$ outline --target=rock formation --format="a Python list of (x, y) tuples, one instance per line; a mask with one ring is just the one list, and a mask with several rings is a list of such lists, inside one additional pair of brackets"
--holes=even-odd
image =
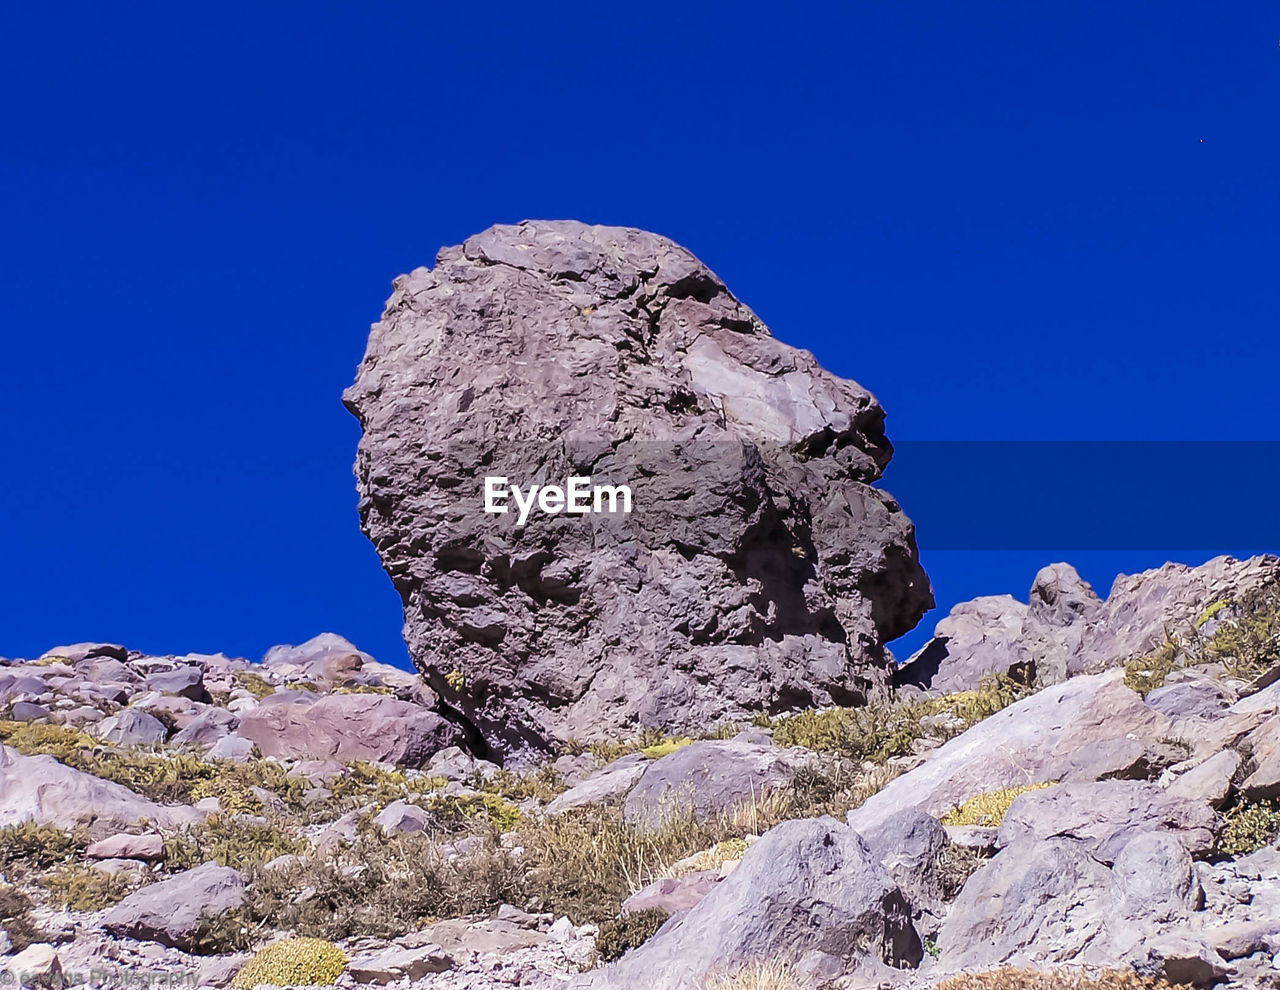
[[(910, 629), (932, 602), (909, 520), (890, 495), (872, 486), (891, 456), (881, 406), (862, 387), (824, 372), (810, 354), (784, 345), (693, 255), (665, 238), (636, 230), (541, 221), (492, 228), (440, 253), (434, 269), (420, 268), (398, 279), (345, 401), (364, 429), (356, 463), (362, 523), (403, 601), (409, 652), (443, 702), (498, 751), (548, 747), (555, 739), (614, 736), (642, 727), (702, 727), (753, 711), (859, 703), (890, 679), (883, 644)], [(632, 513), (546, 514), (484, 513), (486, 476), (518, 486), (564, 484), (571, 475), (633, 489)]]

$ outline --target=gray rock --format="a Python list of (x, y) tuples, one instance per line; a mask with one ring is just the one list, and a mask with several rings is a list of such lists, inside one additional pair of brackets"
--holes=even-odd
[(22, 722), (46, 721), (51, 715), (50, 709), (42, 705), (24, 701), (14, 702), (11, 711), (11, 717), (13, 721)]
[(1068, 783), (1020, 795), (1008, 809), (1000, 826), (999, 844), (1004, 847), (1031, 840), (1058, 838), (1078, 843), (1086, 853), (1107, 864), (1113, 863), (1121, 850), (1134, 836), (1144, 832), (1161, 831), (1173, 834), (1192, 855), (1206, 854), (1212, 849), (1221, 820), (1206, 803), (1171, 796), (1156, 784), (1128, 781), (1105, 781), (1089, 783)]
[(0, 745), (0, 828), (31, 820), (65, 829), (86, 826), (97, 836), (117, 832), (143, 819), (158, 825), (176, 825), (192, 821), (199, 817), (192, 809), (161, 806), (120, 785), (71, 768), (48, 756), (25, 756)]
[(112, 935), (153, 941), (189, 951), (203, 914), (215, 916), (240, 906), (245, 899), (245, 881), (237, 870), (207, 863), (199, 867), (176, 874), (171, 878), (143, 888), (129, 895), (103, 916), (100, 926)]
[(123, 662), (128, 658), (128, 650), (120, 644), (88, 643), (79, 643), (71, 645), (55, 647), (45, 652), (41, 657), (46, 658), (55, 657), (65, 659), (73, 664), (77, 664), (84, 660), (99, 658), (108, 658)]
[(547, 814), (556, 815), (585, 806), (607, 802), (626, 794), (645, 773), (650, 763), (642, 754), (634, 753), (620, 758), (556, 797), (547, 807)]
[(776, 958), (795, 966), (802, 977), (816, 982), (852, 971), (880, 977), (891, 975), (885, 967), (915, 966), (923, 955), (904, 897), (855, 832), (831, 818), (789, 821), (769, 831), (749, 849), (737, 869), (682, 918), (669, 922), (658, 934), (619, 961), (575, 982), (574, 987), (611, 988), (661, 987), (665, 990), (696, 990), (708, 973), (735, 968), (753, 960)]
[(429, 812), (422, 808), (402, 800), (396, 800), (387, 805), (373, 820), (387, 833), (422, 832), (431, 827), (433, 820)]
[(672, 820), (690, 814), (699, 822), (721, 814), (730, 814), (764, 800), (770, 793), (788, 785), (794, 777), (797, 761), (782, 748), (725, 740), (709, 740), (689, 744), (651, 763), (628, 794), (624, 804), (624, 819), (630, 824), (646, 828), (656, 828)]
[(1164, 979), (1174, 984), (1202, 986), (1216, 983), (1230, 972), (1230, 966), (1201, 938), (1191, 933), (1169, 932), (1155, 935), (1146, 941), (1133, 960), (1133, 967), (1141, 975)]
[(164, 839), (159, 833), (134, 834), (120, 833), (90, 844), (86, 850), (86, 854), (89, 858), (102, 860), (119, 859), (154, 861), (165, 859)]
[[(401, 276), (371, 337), (356, 381), (343, 397), (364, 430), (356, 463), (362, 521), (404, 603), (409, 651), (433, 688), (499, 749), (549, 748), (555, 739), (625, 736), (637, 725), (697, 729), (764, 709), (855, 703), (890, 678), (884, 643), (911, 628), (932, 601), (910, 523), (890, 496), (871, 486), (890, 456), (881, 408), (865, 389), (824, 372), (809, 354), (782, 345), (693, 255), (666, 239), (636, 230), (539, 221), (492, 228), (438, 254), (436, 267)], [(535, 513), (520, 527), (514, 513), (484, 513), (484, 478), (502, 476), (523, 487), (583, 476), (634, 487), (633, 512), (582, 516)]]
[(1171, 796), (1204, 802), (1217, 810), (1224, 805), (1230, 793), (1232, 780), (1241, 762), (1241, 756), (1234, 750), (1224, 750), (1205, 760), (1176, 778), (1169, 784), (1167, 791)]
[(1113, 866), (1117, 905), (1128, 918), (1145, 922), (1168, 922), (1186, 918), (1189, 912), (1199, 909), (1203, 901), (1203, 892), (1193, 872), (1191, 859), (1180, 841), (1168, 833), (1150, 832), (1136, 836), (1123, 846)]
[(1247, 742), (1256, 768), (1243, 782), (1240, 789), (1246, 797), (1255, 800), (1266, 800), (1280, 797), (1280, 714), (1270, 719), (1248, 737)]
[(663, 878), (655, 881), (642, 888), (624, 901), (621, 908), (623, 914), (652, 909), (660, 909), (673, 916), (689, 911), (704, 899), (721, 880), (717, 870), (693, 871), (675, 878)]
[(146, 677), (145, 683), (148, 690), (183, 697), (195, 701), (207, 701), (208, 697), (204, 686), (203, 671), (198, 666), (182, 665), (166, 671), (162, 671), (151, 674)]
[(233, 713), (219, 707), (208, 707), (201, 711), (173, 736), (171, 742), (177, 745), (211, 745), (228, 736), (238, 727), (239, 718)]
[(900, 888), (915, 912), (914, 917), (917, 929), (923, 934), (931, 934), (936, 925), (922, 918), (924, 912), (939, 918), (942, 914), (943, 894), (939, 879), (939, 860), (949, 843), (948, 834), (937, 819), (916, 809), (903, 809), (862, 834), (874, 858), (880, 862)]
[(253, 754), (254, 744), (251, 740), (237, 736), (226, 736), (213, 743), (205, 752), (205, 758), (209, 760), (226, 760), (234, 762), (243, 762), (249, 759)]
[(433, 753), (462, 739), (460, 729), (440, 716), (417, 705), (386, 696), (366, 694), (339, 694), (323, 696), (310, 705), (291, 704), (262, 706), (243, 716), (237, 731), (239, 736), (256, 744), (264, 756), (300, 759), (368, 760), (418, 767), (425, 765)]
[(943, 694), (975, 687), (989, 674), (1009, 674), (1023, 659), (1015, 646), (1022, 635), (1028, 606), (1007, 595), (982, 597), (958, 604), (936, 625), (933, 638), (906, 662), (896, 675), (899, 684), (913, 683)]
[(164, 723), (142, 710), (127, 708), (114, 715), (108, 717), (97, 723), (93, 730), (99, 739), (119, 746), (148, 745), (163, 742), (169, 733)]
[(373, 952), (359, 955), (348, 961), (346, 970), (357, 983), (384, 985), (402, 980), (415, 981), (429, 974), (446, 972), (453, 968), (454, 960), (438, 945), (426, 945), (412, 948), (393, 946)]
[(1235, 699), (1232, 692), (1212, 677), (1187, 671), (1175, 671), (1166, 681), (1164, 685), (1150, 692), (1145, 699), (1149, 706), (1173, 719), (1191, 716), (1206, 718), (1217, 716), (1232, 704)]
[(940, 962), (947, 971), (985, 969), (1003, 964), (1032, 965), (1065, 962), (1081, 965), (1111, 961), (1103, 946), (1105, 929), (1114, 913), (1111, 872), (1072, 841), (1054, 839), (1047, 841), (1023, 841), (1006, 848), (969, 878), (939, 931)]

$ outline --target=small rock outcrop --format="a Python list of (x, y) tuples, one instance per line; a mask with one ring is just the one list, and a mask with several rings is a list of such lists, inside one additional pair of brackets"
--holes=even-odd
[[(909, 520), (889, 494), (872, 486), (891, 456), (882, 409), (869, 392), (820, 368), (811, 355), (784, 345), (695, 256), (667, 239), (637, 230), (540, 221), (492, 228), (440, 253), (436, 265), (399, 278), (345, 401), (363, 427), (356, 465), (362, 523), (403, 601), (409, 652), (441, 698), (499, 751), (549, 747), (556, 739), (601, 737), (647, 726), (674, 729), (705, 726), (752, 711), (857, 703), (890, 680), (884, 643), (910, 629), (932, 602)], [(571, 475), (633, 489), (632, 513), (545, 514), (485, 513), (485, 477), (500, 477), (517, 486), (564, 484)]]

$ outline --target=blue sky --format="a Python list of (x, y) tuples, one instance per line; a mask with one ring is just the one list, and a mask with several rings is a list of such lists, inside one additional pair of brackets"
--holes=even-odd
[[(108, 6), (7, 4), (0, 11), (0, 227), (0, 313), (5, 379), (0, 394), (0, 655), (31, 655), (59, 642), (104, 638), (151, 651), (221, 650), (250, 656), (331, 628), (384, 659), (404, 663), (398, 601), (358, 527), (351, 467), (358, 429), (340, 403), (393, 278), (490, 223), (560, 216), (655, 229), (692, 248), (783, 338), (878, 393), (895, 440), (1277, 440), (1280, 16), (1273, 4), (1090, 3), (643, 4), (256, 4)], [(920, 546), (942, 605), (996, 591), (1023, 594), (1039, 564), (1067, 555), (1097, 584), (1178, 555), (1202, 560), (1218, 547), (1212, 519), (1191, 519), (1170, 551), (952, 551)], [(1151, 481), (1153, 506), (1171, 486), (1207, 483), (1190, 467)]]

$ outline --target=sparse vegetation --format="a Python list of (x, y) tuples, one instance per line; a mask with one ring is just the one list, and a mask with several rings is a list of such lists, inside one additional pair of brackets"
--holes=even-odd
[(262, 949), (238, 972), (230, 985), (239, 990), (249, 990), (263, 984), (278, 986), (325, 986), (333, 984), (342, 973), (347, 959), (339, 947), (321, 939), (302, 937), (277, 942)]
[(1208, 657), (1221, 663), (1229, 675), (1244, 680), (1253, 680), (1280, 662), (1280, 590), (1272, 584), (1248, 594), (1231, 608), (1232, 615), (1224, 620), (1207, 642), (1205, 652)]
[(171, 868), (179, 870), (192, 868), (210, 860), (242, 870), (263, 864), (280, 856), (303, 852), (308, 845), (275, 825), (255, 822), (228, 815), (213, 815), (201, 824), (165, 839), (165, 860)]
[(487, 779), (477, 772), (470, 783), (474, 789), (495, 795), (510, 801), (518, 801), (533, 798), (545, 803), (549, 802), (565, 790), (566, 786), (558, 773), (552, 765), (548, 764), (531, 773), (517, 773), (506, 770), (498, 770)]
[(1092, 973), (1081, 970), (1061, 969), (1049, 972), (1007, 967), (987, 972), (961, 975), (948, 978), (938, 984), (937, 990), (1174, 990), (1174, 986), (1165, 981), (1138, 976), (1131, 970), (1122, 971), (1108, 970)]
[(1182, 647), (1180, 641), (1169, 634), (1164, 643), (1154, 651), (1146, 655), (1129, 660), (1124, 666), (1124, 684), (1145, 698), (1150, 692), (1163, 686), (1168, 677), (1179, 665), (1179, 658)]
[(966, 882), (986, 861), (986, 857), (973, 849), (954, 844), (948, 844), (941, 853), (936, 864), (938, 881), (944, 898), (949, 901), (958, 895)]
[(618, 959), (628, 951), (641, 945), (655, 934), (669, 917), (667, 912), (657, 907), (629, 913), (619, 918), (602, 923), (596, 940), (597, 950), (602, 961), (609, 962)]
[(0, 928), (8, 934), (13, 950), (20, 951), (33, 943), (43, 941), (48, 938), (36, 923), (31, 913), (33, 905), (29, 898), (15, 887), (0, 883)]
[(84, 831), (68, 831), (26, 820), (18, 824), (0, 829), (0, 871), (7, 875), (16, 867), (21, 869), (44, 870), (79, 858), (89, 843)]
[(676, 877), (695, 872), (719, 869), (724, 863), (741, 859), (750, 846), (746, 838), (736, 838), (723, 841), (710, 848), (678, 862), (668, 871), (668, 875)]
[(259, 674), (252, 671), (242, 671), (235, 671), (234, 678), (241, 688), (247, 691), (255, 698), (260, 700), (276, 692), (274, 686)]
[(1027, 792), (1044, 789), (1053, 786), (1052, 782), (1045, 782), (1002, 789), (973, 796), (942, 816), (940, 820), (944, 825), (957, 826), (979, 826), (996, 827), (1000, 825), (1008, 809), (1016, 798)]
[(75, 911), (89, 912), (102, 910), (117, 903), (129, 893), (133, 886), (127, 876), (98, 869), (88, 865), (78, 863), (65, 865), (40, 877), (37, 882), (48, 892), (50, 901), (57, 906)]
[(1218, 841), (1218, 850), (1220, 854), (1230, 857), (1245, 855), (1268, 845), (1280, 835), (1280, 809), (1271, 801), (1241, 802), (1224, 815), (1225, 825)]
[(474, 796), (452, 795), (435, 795), (428, 800), (427, 810), (438, 817), (448, 830), (467, 829), (479, 823), (486, 823), (500, 833), (512, 831), (520, 825), (522, 818), (519, 809), (496, 794), (486, 792)]
[(714, 974), (704, 983), (704, 990), (804, 990), (808, 985), (795, 976), (791, 967), (780, 960), (751, 963), (728, 974)]

